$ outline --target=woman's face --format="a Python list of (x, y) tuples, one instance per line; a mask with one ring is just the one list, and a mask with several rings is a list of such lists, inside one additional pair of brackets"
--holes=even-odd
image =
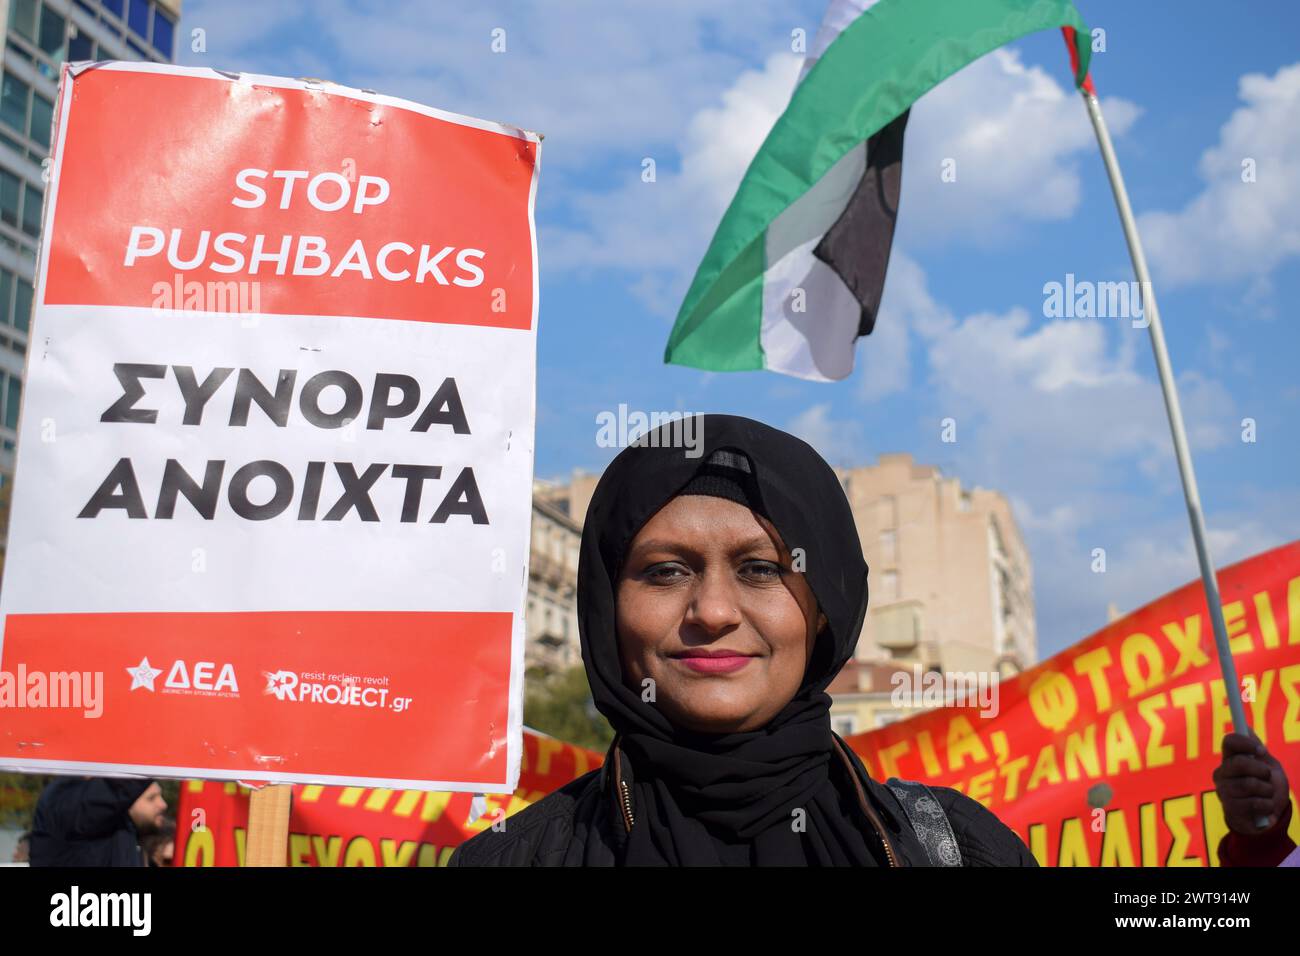
[(617, 629), (625, 682), (644, 697), (652, 686), (655, 702), (675, 726), (703, 733), (747, 732), (763, 727), (793, 698), (805, 674), (817, 634), (825, 623), (803, 574), (791, 569), (791, 556), (772, 524), (742, 505), (716, 496), (676, 496), (643, 526), (630, 545), (617, 588)]

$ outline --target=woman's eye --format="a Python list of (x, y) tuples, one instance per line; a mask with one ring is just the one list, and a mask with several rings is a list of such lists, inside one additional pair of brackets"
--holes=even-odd
[(780, 578), (783, 568), (774, 562), (764, 561), (753, 561), (745, 564), (742, 568), (742, 573), (753, 579), (762, 580), (775, 580)]
[(644, 571), (644, 576), (653, 583), (669, 583), (677, 579), (685, 573), (680, 566), (671, 564), (653, 566)]

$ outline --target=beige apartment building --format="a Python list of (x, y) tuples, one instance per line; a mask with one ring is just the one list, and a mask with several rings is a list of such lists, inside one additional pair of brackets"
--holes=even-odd
[(549, 674), (582, 664), (577, 624), (576, 587), (581, 527), (558, 505), (549, 500), (545, 483), (535, 481), (532, 514), (526, 623), (525, 672)]
[[(875, 465), (837, 471), (847, 495), (869, 569), (870, 604), (854, 657), (831, 685), (833, 726), (843, 735), (862, 732), (920, 712), (893, 704), (894, 675), (903, 671), (916, 683), (929, 671), (1009, 676), (1037, 663), (1037, 645), (1030, 558), (1007, 500), (999, 492), (978, 488), (964, 489), (957, 478), (944, 476), (935, 466), (917, 465), (909, 454), (882, 454)], [(575, 471), (568, 484), (535, 484), (535, 522), (539, 508), (564, 517), (578, 535), (599, 476)]]
[(837, 470), (848, 496), (869, 568), (870, 603), (855, 657), (831, 686), (833, 723), (839, 733), (859, 733), (920, 712), (914, 708), (893, 706), (896, 673), (907, 672), (913, 687), (926, 672), (1013, 675), (1037, 662), (1037, 645), (1030, 559), (1007, 500), (997, 492), (979, 488), (963, 489), (958, 478), (944, 476), (935, 466), (917, 465), (909, 454), (887, 454), (872, 466)]

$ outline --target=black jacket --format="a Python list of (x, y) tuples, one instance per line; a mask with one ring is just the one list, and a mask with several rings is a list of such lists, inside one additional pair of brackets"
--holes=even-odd
[(30, 866), (144, 866), (145, 862), (137, 831), (129, 816), (129, 808), (152, 783), (150, 779), (129, 779), (61, 777), (48, 784), (42, 792), (35, 809), (30, 844)]
[[(589, 865), (616, 865), (618, 852), (635, 817), (635, 807), (626, 807), (618, 797), (624, 779), (630, 780), (630, 766), (622, 757), (616, 738), (602, 767), (586, 774), (505, 820), (498, 830), (487, 829), (455, 848), (447, 866), (550, 866), (573, 865)], [(839, 781), (857, 793), (856, 810), (881, 866), (928, 866), (928, 859), (899, 802), (886, 786), (870, 778), (857, 755), (835, 740), (840, 759), (834, 765)], [(1037, 862), (1019, 837), (981, 804), (953, 789), (936, 787), (932, 790), (944, 809), (955, 836), (965, 866), (1037, 866)], [(576, 829), (594, 834), (591, 848), (573, 838)]]

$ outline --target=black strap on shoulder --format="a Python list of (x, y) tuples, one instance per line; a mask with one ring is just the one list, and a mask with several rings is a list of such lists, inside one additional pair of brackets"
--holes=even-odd
[(946, 814), (938, 800), (927, 786), (919, 782), (890, 777), (885, 783), (901, 804), (908, 820), (922, 845), (932, 866), (962, 866), (962, 860), (956, 837)]

